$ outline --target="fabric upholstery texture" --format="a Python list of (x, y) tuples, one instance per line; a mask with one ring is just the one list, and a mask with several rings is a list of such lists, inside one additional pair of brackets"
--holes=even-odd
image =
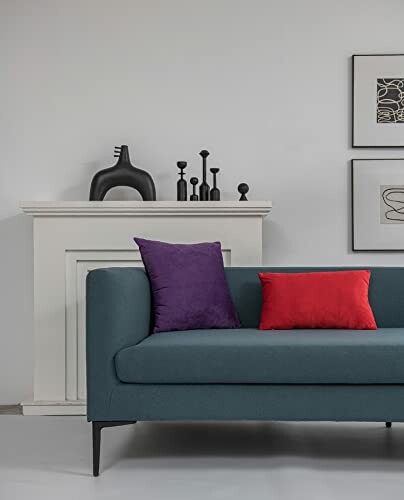
[(140, 250), (143, 262), (149, 276), (153, 293), (154, 321), (154, 332), (197, 329), (226, 328), (236, 328), (241, 326), (230, 295), (226, 281), (220, 242), (191, 244), (173, 244), (156, 241), (134, 238)]
[(404, 422), (404, 385), (322, 385), (250, 384), (246, 385), (234, 384), (221, 385), (217, 384), (176, 384), (172, 385), (120, 384), (114, 388), (109, 403), (105, 408), (101, 407), (94, 413), (94, 408), (90, 408), (89, 420), (203, 420), (265, 420), (310, 421), (383, 421)]
[(119, 383), (116, 374), (114, 362), (115, 354), (121, 349), (140, 341), (150, 334), (151, 296), (149, 281), (144, 271), (136, 268), (109, 268), (96, 270), (88, 273), (86, 283), (86, 356), (87, 378), (87, 407), (90, 413), (108, 406), (113, 388)]
[(195, 384), (201, 383), (238, 384), (404, 384), (404, 329), (361, 330), (301, 330), (263, 331), (250, 329), (168, 332), (150, 336), (138, 344), (123, 349), (116, 354), (115, 363), (118, 377), (122, 382), (168, 384), (172, 383)]
[[(214, 419), (231, 420), (245, 419), (260, 420), (326, 420), (357, 421), (404, 421), (404, 384), (169, 384), (123, 383), (118, 377), (116, 367), (117, 352), (143, 342), (151, 332), (151, 287), (143, 269), (131, 268), (98, 269), (90, 272), (87, 278), (87, 327), (86, 331), (87, 375), (87, 417), (89, 421), (102, 420), (210, 420)], [(374, 335), (381, 342), (394, 334), (380, 329), (404, 329), (404, 268), (370, 268), (372, 273), (369, 290), (369, 299), (380, 330), (366, 333)], [(258, 329), (261, 309), (261, 288), (258, 272), (310, 272), (343, 269), (339, 268), (260, 268), (226, 268), (226, 276), (232, 298), (244, 328)], [(254, 358), (248, 361), (248, 367), (254, 366)], [(349, 332), (333, 332), (344, 335)]]
[(259, 329), (263, 330), (296, 329), (302, 328), (375, 330), (377, 326), (368, 299), (368, 292), (370, 277), (370, 270), (356, 270), (350, 271), (303, 273), (259, 273), (262, 286), (263, 299)]

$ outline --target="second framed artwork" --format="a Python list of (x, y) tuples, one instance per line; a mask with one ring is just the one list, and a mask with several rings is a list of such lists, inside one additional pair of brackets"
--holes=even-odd
[(352, 146), (367, 148), (404, 147), (404, 54), (368, 55), (354, 55), (352, 59), (353, 92), (352, 115)]
[(352, 251), (404, 251), (404, 159), (354, 159), (351, 166), (352, 172)]

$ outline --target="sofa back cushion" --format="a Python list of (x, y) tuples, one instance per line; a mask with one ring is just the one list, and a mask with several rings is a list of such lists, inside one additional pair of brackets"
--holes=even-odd
[[(226, 279), (243, 327), (248, 328), (259, 328), (262, 299), (262, 289), (258, 274), (261, 272), (292, 273), (351, 270), (364, 269), (356, 267), (238, 267), (226, 268)], [(404, 327), (404, 267), (365, 267), (371, 271), (371, 276), (369, 288), (369, 300), (378, 328), (392, 328)]]

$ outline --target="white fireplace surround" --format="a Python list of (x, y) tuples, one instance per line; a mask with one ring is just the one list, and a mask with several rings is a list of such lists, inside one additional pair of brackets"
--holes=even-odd
[(22, 202), (21, 207), (24, 212), (33, 216), (34, 234), (34, 388), (33, 400), (22, 403), (24, 414), (47, 415), (81, 415), (86, 413), (85, 348), (85, 278), (88, 271), (100, 267), (123, 266), (142, 266), (140, 255), (133, 241), (133, 236), (172, 242), (190, 243), (204, 241), (221, 241), (226, 266), (243, 266), (258, 265), (262, 264), (262, 220), (271, 210), (271, 202), (265, 201), (231, 202), (106, 202)]

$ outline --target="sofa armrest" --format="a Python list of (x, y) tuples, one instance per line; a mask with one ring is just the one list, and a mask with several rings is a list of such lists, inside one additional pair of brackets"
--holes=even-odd
[(115, 372), (114, 358), (117, 352), (123, 348), (138, 343), (148, 335), (150, 330), (151, 302), (151, 292), (148, 278), (143, 269), (131, 268), (109, 268), (99, 269), (89, 272), (86, 284), (86, 344), (87, 398), (87, 417), (89, 421), (96, 420), (108, 420), (109, 404), (113, 389), (119, 382)]

